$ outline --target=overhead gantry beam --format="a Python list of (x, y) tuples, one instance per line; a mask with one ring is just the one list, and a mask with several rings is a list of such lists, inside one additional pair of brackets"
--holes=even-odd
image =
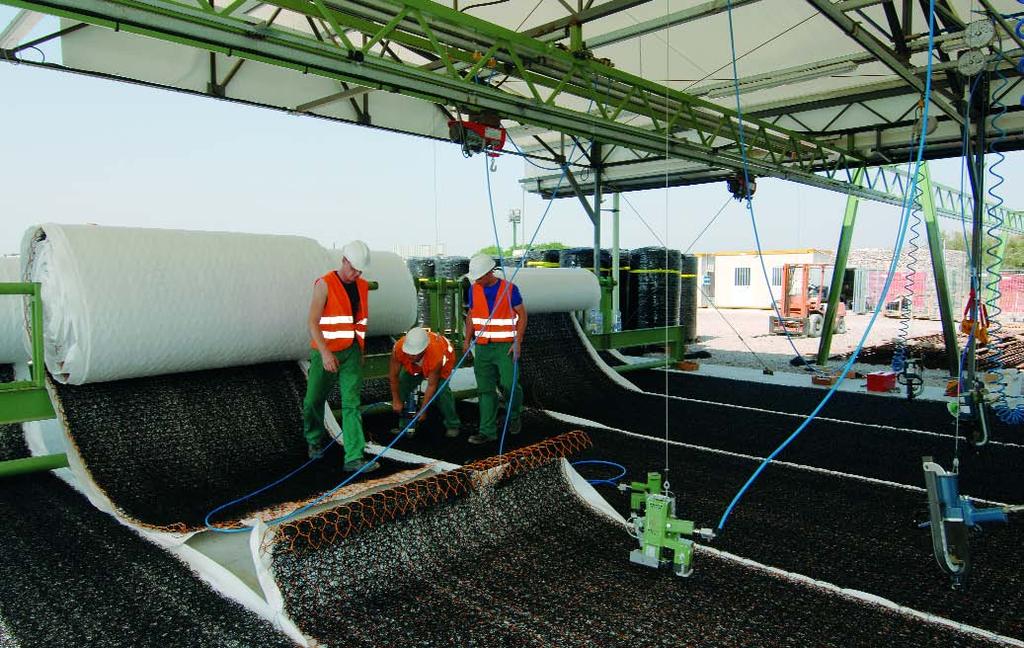
[[(806, 0), (845, 33), (922, 95), (925, 93), (925, 82), (898, 54), (868, 31), (859, 23), (851, 18), (837, 5), (832, 4), (831, 0)], [(936, 92), (931, 93), (931, 102), (956, 123), (962, 125), (963, 118), (951, 102)], [(928, 52), (929, 57), (933, 54)]]
[[(613, 67), (427, 0), (271, 0), (265, 4), (292, 13), (297, 25), (312, 17), (331, 31), (320, 39), (297, 28), (282, 26), (285, 17), (272, 24), (244, 13), (245, 0), (235, 0), (226, 6), (212, 6), (205, 0), (0, 0), (4, 3), (118, 31), (136, 34), (240, 59), (250, 60), (377, 90), (389, 91), (462, 110), (491, 110), (506, 118), (615, 146), (692, 161), (710, 168), (740, 170), (745, 165), (740, 146), (740, 122), (735, 112)], [(861, 156), (840, 146), (758, 120), (744, 120), (744, 139), (751, 174), (772, 176), (846, 193), (856, 168), (864, 164)], [(384, 43), (401, 46), (442, 63), (435, 71), (390, 56)], [(526, 96), (487, 84), (481, 73), (489, 70), (507, 74), (525, 83)], [(623, 118), (638, 115), (649, 119), (647, 128), (623, 122)], [(592, 10), (620, 7), (630, 3), (605, 3)]]

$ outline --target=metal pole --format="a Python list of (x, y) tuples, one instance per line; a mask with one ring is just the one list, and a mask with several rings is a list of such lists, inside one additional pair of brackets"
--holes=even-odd
[(17, 459), (0, 462), (0, 478), (27, 474), (52, 470), (69, 466), (66, 454), (60, 453), (49, 455)]
[[(973, 143), (973, 149), (970, 153), (968, 166), (974, 209), (972, 227), (972, 256), (974, 277), (977, 282), (976, 298), (972, 312), (972, 321), (979, 322), (978, 315), (982, 293), (981, 287), (984, 275), (984, 174), (985, 168), (984, 155), (986, 144), (986, 129), (985, 124), (987, 108), (988, 86), (986, 78), (981, 80), (981, 88), (971, 96), (971, 110), (975, 113), (973, 121), (976, 125), (976, 138)], [(976, 359), (977, 340), (969, 346), (967, 366), (970, 389), (974, 390), (976, 383), (977, 364)], [(969, 146), (971, 141), (968, 136)]]
[(601, 158), (601, 143), (594, 141), (591, 147), (591, 159), (593, 167), (594, 181), (593, 213), (594, 221), (594, 275), (600, 279), (601, 224), (602, 171)]
[(612, 290), (612, 303), (613, 319), (617, 315), (621, 323), (621, 313), (619, 288), (620, 276), (620, 244), (619, 240), (620, 228), (620, 194), (617, 192), (612, 195), (612, 264), (611, 275), (614, 282)]
[(959, 354), (956, 329), (953, 320), (953, 313), (945, 270), (945, 261), (940, 229), (937, 220), (929, 167), (927, 163), (922, 165), (918, 184), (920, 188), (920, 205), (924, 217), (938, 304), (950, 375), (955, 377), (959, 371)]
[[(834, 267), (820, 341), (817, 362), (820, 366), (826, 366), (834, 330), (840, 295), (852, 241), (856, 216), (860, 200), (857, 196), (852, 194), (848, 196)], [(860, 186), (864, 176), (864, 168), (858, 168), (854, 174), (853, 184)], [(787, 289), (784, 281), (783, 290)]]

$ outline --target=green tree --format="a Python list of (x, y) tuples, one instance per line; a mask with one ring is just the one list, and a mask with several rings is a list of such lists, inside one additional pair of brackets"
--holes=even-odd
[[(526, 245), (515, 246), (515, 250), (521, 251), (529, 249), (538, 250), (558, 250), (567, 249), (567, 246), (560, 242), (537, 243), (531, 248)], [(492, 245), (481, 249), (476, 253), (481, 253), (488, 254), (492, 256), (498, 256), (498, 250), (497, 246)], [(513, 256), (513, 248), (506, 248), (502, 250), (502, 256)]]
[[(1008, 236), (1005, 249), (1002, 270), (1018, 270), (1024, 268), (1024, 235), (1010, 235), (1002, 234)], [(948, 231), (943, 233), (945, 249), (965, 251), (965, 243), (963, 233), (959, 231)], [(994, 245), (994, 241), (987, 238), (984, 244), (986, 250)]]

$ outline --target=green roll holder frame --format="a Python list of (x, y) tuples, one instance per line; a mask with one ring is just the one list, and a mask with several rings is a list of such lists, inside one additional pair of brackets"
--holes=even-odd
[[(11, 424), (55, 418), (55, 412), (46, 389), (43, 336), (43, 312), (40, 283), (32, 282), (0, 283), (0, 296), (20, 296), (28, 299), (28, 310), (30, 314), (30, 334), (31, 348), (30, 379), (4, 383), (0, 383), (0, 424)], [(55, 454), (0, 462), (0, 478), (49, 470), (68, 466), (66, 454)]]

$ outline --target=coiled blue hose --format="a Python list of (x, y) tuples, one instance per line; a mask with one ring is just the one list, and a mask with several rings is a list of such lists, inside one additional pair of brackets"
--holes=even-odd
[[(990, 149), (996, 159), (988, 170), (995, 179), (986, 192), (993, 202), (987, 209), (990, 223), (987, 232), (991, 244), (986, 250), (992, 259), (987, 268), (990, 278), (986, 285), (988, 295), (986, 301), (989, 317), (989, 335), (994, 342), (1001, 341), (1002, 326), (999, 317), (1002, 311), (999, 304), (1002, 295), (999, 287), (1003, 258), (1001, 253), (1004, 243), (1003, 234), (1001, 230), (1004, 220), (999, 210), (1004, 201), (998, 189), (1005, 183), (1005, 178), (998, 170), (1006, 158), (999, 148), (1006, 139), (1006, 133), (1000, 122), (1008, 109), (998, 98), (1010, 83), (997, 62), (995, 72), (1000, 84), (994, 93), (992, 127), (997, 132)], [(997, 379), (991, 389), (995, 397), (993, 407), (995, 414), (1003, 423), (1015, 425), (1024, 424), (1024, 407), (1018, 405), (1012, 408), (1007, 401), (1006, 381), (1002, 359), (1003, 355), (1000, 345), (993, 344), (990, 372), (997, 375)], [(1020, 32), (1024, 19), (1017, 22), (1017, 31)], [(1000, 61), (1006, 60), (1000, 47), (999, 54)]]
[(618, 481), (627, 475), (627, 469), (620, 464), (614, 462), (603, 460), (581, 460), (572, 462), (571, 466), (593, 465), (611, 466), (621, 471), (619, 474), (609, 478), (599, 479), (587, 479), (587, 482), (592, 485), (605, 484), (616, 486)]

